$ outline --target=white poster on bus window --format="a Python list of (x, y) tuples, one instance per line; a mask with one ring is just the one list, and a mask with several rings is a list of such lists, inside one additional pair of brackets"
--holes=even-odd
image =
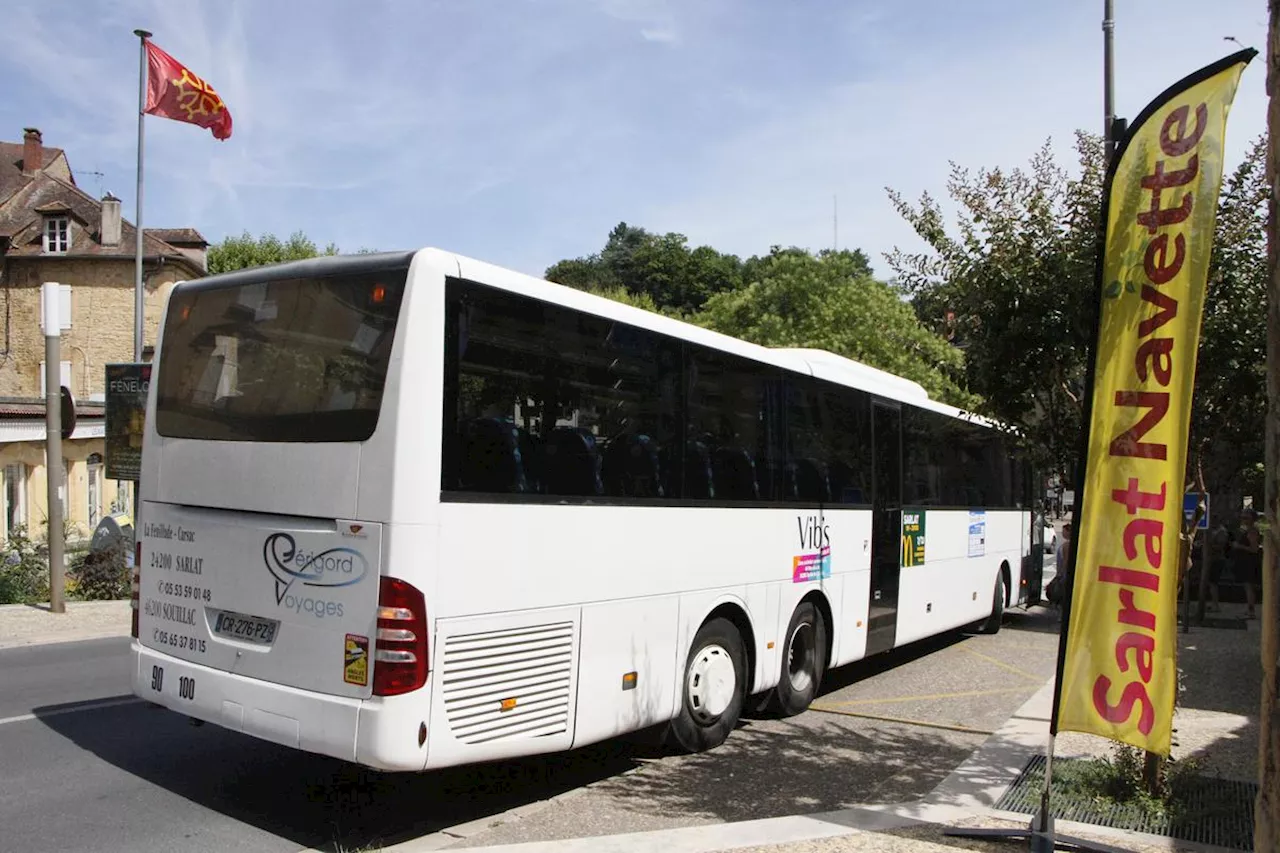
[(986, 525), (986, 515), (985, 510), (969, 510), (969, 538), (968, 557), (985, 556)]

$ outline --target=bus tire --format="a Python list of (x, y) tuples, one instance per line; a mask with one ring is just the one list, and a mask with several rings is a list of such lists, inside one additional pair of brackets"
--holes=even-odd
[(1005, 595), (1005, 587), (1002, 573), (997, 573), (993, 598), (993, 606), (991, 614), (982, 625), (980, 633), (993, 635), (999, 632), (1004, 611)]
[(747, 674), (745, 648), (737, 628), (726, 619), (716, 618), (705, 623), (698, 631), (691, 645), (681, 683), (681, 708), (669, 726), (669, 740), (682, 751), (694, 753), (710, 750), (721, 745), (737, 725), (745, 703)]
[(780, 679), (772, 694), (772, 709), (783, 716), (795, 716), (807, 710), (817, 694), (826, 668), (826, 626), (819, 610), (812, 602), (806, 601), (798, 605), (788, 625), (782, 657)]

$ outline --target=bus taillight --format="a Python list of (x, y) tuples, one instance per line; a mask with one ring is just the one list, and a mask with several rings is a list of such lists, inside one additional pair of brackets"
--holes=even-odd
[(135, 563), (131, 576), (131, 635), (136, 639), (139, 635), (139, 611), (140, 607), (139, 600), (140, 583), (141, 543), (139, 539), (135, 548)]
[(425, 600), (423, 594), (409, 583), (396, 578), (382, 577), (380, 581), (376, 638), (374, 644), (373, 694), (381, 696), (397, 695), (413, 691), (423, 686), (426, 680), (428, 651)]

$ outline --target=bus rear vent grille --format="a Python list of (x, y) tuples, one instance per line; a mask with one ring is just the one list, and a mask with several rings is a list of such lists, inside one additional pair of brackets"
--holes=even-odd
[(455, 738), (464, 743), (473, 744), (556, 735), (567, 731), (573, 666), (574, 622), (557, 623), (450, 636), (444, 641), (442, 689), (449, 726)]

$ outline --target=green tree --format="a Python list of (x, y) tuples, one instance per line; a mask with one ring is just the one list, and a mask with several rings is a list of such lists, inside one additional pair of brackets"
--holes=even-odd
[(1075, 137), (1078, 171), (1070, 175), (1056, 163), (1047, 143), (1032, 159), (1029, 170), (980, 170), (976, 174), (953, 164), (947, 189), (958, 208), (958, 235), (948, 235), (940, 205), (926, 193), (914, 207), (889, 188), (893, 204), (930, 248), (926, 252), (910, 253), (895, 249), (887, 259), (924, 323), (946, 333), (965, 351), (966, 386), (984, 401), (982, 412), (1019, 429), (1044, 470), (1071, 476), (1080, 433), (1084, 376), (1095, 311), (1095, 258), (1103, 176), (1103, 152), (1100, 138), (1079, 131)]
[[(1047, 145), (1033, 157), (1029, 169), (968, 171), (953, 165), (947, 191), (958, 208), (956, 236), (948, 235), (940, 205), (926, 194), (914, 207), (890, 189), (893, 204), (930, 248), (923, 253), (891, 252), (887, 259), (922, 320), (932, 328), (947, 331), (965, 351), (967, 387), (984, 401), (983, 413), (1015, 426), (1027, 437), (1045, 469), (1072, 478), (1079, 448), (1086, 368), (1096, 312), (1096, 255), (1104, 169), (1101, 138), (1080, 131), (1076, 136), (1077, 169), (1070, 175), (1056, 163)], [(1259, 140), (1239, 167), (1224, 182), (1211, 261), (1192, 415), (1191, 465), (1203, 451), (1207, 489), (1228, 499), (1219, 505), (1239, 506), (1239, 494), (1257, 490), (1261, 471), (1264, 401), (1267, 182), (1265, 172), (1265, 141)]]
[(322, 251), (300, 231), (295, 232), (284, 242), (274, 235), (265, 234), (255, 240), (246, 230), (240, 237), (227, 237), (220, 243), (208, 248), (207, 259), (209, 272), (214, 274), (287, 261), (307, 259), (323, 255), (335, 255), (339, 253), (337, 245), (330, 243)]
[(752, 276), (744, 288), (711, 296), (695, 322), (717, 331), (770, 347), (821, 348), (918, 382), (933, 398), (969, 409), (976, 402), (959, 381), (964, 369), (962, 352), (922, 325), (894, 288), (871, 277), (865, 254), (847, 251), (811, 253), (802, 249), (774, 247), (770, 254), (747, 262)]
[(544, 275), (548, 280), (583, 290), (597, 291), (621, 288), (630, 293), (647, 295), (661, 312), (686, 317), (697, 312), (711, 295), (740, 288), (742, 284), (742, 263), (736, 256), (723, 254), (707, 246), (690, 249), (685, 236), (677, 233), (655, 234), (623, 222), (612, 230), (603, 249), (591, 256), (560, 261), (547, 269)]
[(1243, 493), (1261, 497), (1266, 403), (1265, 365), (1266, 361), (1267, 264), (1266, 231), (1269, 192), (1266, 173), (1266, 136), (1258, 138), (1240, 165), (1224, 181), (1220, 198), (1197, 363), (1196, 386), (1191, 425), (1192, 458), (1202, 453), (1207, 488), (1225, 510), (1238, 506)]

